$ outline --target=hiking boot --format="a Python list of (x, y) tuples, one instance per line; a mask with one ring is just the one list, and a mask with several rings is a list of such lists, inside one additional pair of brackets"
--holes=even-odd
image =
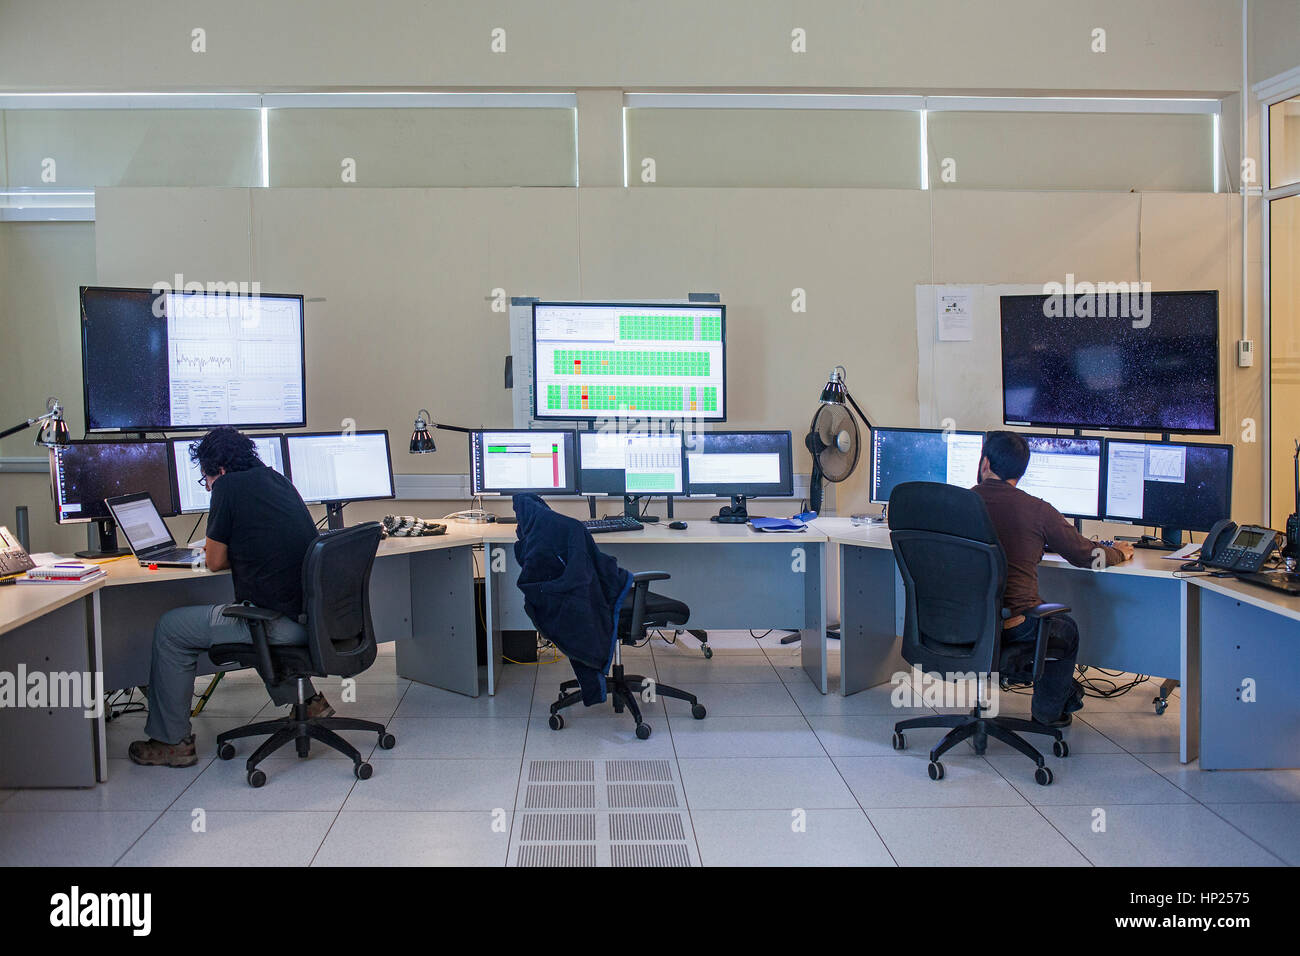
[[(311, 697), (306, 701), (308, 719), (319, 718), (325, 718), (333, 716), (336, 712), (334, 708), (330, 705), (322, 693), (318, 692)], [(289, 713), (292, 715), (292, 706)]]
[(128, 754), (131, 761), (139, 765), (150, 766), (189, 767), (197, 763), (197, 757), (194, 734), (190, 734), (174, 745), (153, 739), (137, 741), (130, 744)]

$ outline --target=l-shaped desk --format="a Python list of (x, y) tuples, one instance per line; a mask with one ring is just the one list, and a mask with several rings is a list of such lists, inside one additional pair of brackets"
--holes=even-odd
[[(1179, 715), (1181, 760), (1200, 758), (1203, 769), (1300, 766), (1300, 707), (1293, 689), (1300, 683), (1300, 600), (1227, 580), (1173, 575), (1172, 564), (1153, 552), (1140, 552), (1137, 560), (1104, 571), (1080, 570), (1048, 557), (1039, 570), (1043, 595), (1071, 606), (1081, 631), (1080, 663), (1179, 679), (1184, 691)], [(827, 613), (828, 568), (838, 553), (842, 636), (840, 693), (847, 695), (880, 683), (907, 669), (899, 653), (903, 601), (885, 526), (855, 526), (847, 519), (821, 518), (802, 534), (765, 534), (745, 526), (694, 521), (683, 531), (650, 524), (641, 532), (605, 535), (599, 545), (632, 570), (667, 570), (673, 577), (666, 591), (691, 606), (691, 626), (712, 629), (779, 628), (801, 632), (801, 664), (819, 691), (828, 692)], [(380, 641), (396, 641), (397, 673), (403, 677), (471, 696), (494, 693), (500, 676), (502, 631), (531, 628), (517, 587), (514, 524), (466, 525), (451, 521), (445, 535), (382, 541), (371, 578), (372, 615)], [(228, 574), (182, 569), (148, 571), (129, 557), (105, 563), (106, 577), (80, 585), (23, 585), (0, 589), (0, 673), (103, 674), (104, 691), (147, 684), (154, 623), (170, 607), (232, 601)], [(90, 786), (107, 778), (107, 759), (103, 716), (87, 719), (79, 707), (0, 707), (0, 786)], [(476, 550), (483, 548), (484, 613), (489, 667), (481, 682), (476, 646)]]
[[(1079, 664), (1180, 680), (1182, 704), (1178, 712), (1181, 762), (1199, 759), (1201, 769), (1300, 768), (1300, 695), (1300, 599), (1226, 578), (1176, 574), (1179, 565), (1156, 551), (1139, 550), (1131, 561), (1102, 570), (1073, 567), (1057, 555), (1046, 555), (1039, 567), (1040, 592), (1046, 600), (1069, 605), (1080, 630)], [(848, 518), (818, 518), (813, 524), (838, 548), (841, 609), (841, 693), (848, 695), (889, 680), (893, 674), (908, 667), (899, 654), (904, 608), (902, 585), (885, 524), (854, 525)]]

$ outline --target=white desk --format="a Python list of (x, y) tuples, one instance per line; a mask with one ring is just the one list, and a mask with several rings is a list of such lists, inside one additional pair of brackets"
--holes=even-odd
[[(744, 525), (721, 524), (704, 520), (690, 520), (686, 529), (674, 530), (661, 523), (647, 525), (640, 531), (596, 535), (597, 546), (630, 571), (662, 570), (670, 573), (672, 579), (654, 585), (656, 591), (686, 603), (690, 609), (689, 627), (705, 629), (797, 629), (801, 635), (801, 663), (816, 687), (827, 693), (826, 594), (828, 538), (816, 529), (794, 534), (759, 533)], [(487, 563), (489, 658), (499, 670), (499, 654), (492, 653), (504, 630), (533, 628), (524, 611), (522, 594), (515, 585), (520, 568), (514, 557), (515, 525), (486, 525), (483, 533)]]
[[(1179, 564), (1163, 559), (1164, 552), (1139, 550), (1133, 560), (1107, 569), (1075, 568), (1057, 555), (1046, 555), (1039, 568), (1040, 591), (1046, 600), (1069, 605), (1080, 630), (1079, 664), (1178, 679), (1182, 685), (1183, 706), (1179, 709), (1181, 761), (1197, 758), (1199, 738), (1200, 623), (1197, 592), (1189, 580), (1174, 577)], [(885, 523), (855, 526), (847, 518), (818, 518), (814, 523), (839, 550), (841, 585), (841, 693), (847, 695), (890, 680), (893, 674), (909, 669), (899, 653), (904, 611), (903, 591)]]

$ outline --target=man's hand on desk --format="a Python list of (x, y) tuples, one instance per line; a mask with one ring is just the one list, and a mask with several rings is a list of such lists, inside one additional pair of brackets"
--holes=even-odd
[(1128, 561), (1133, 559), (1135, 551), (1133, 543), (1125, 541), (1116, 541), (1113, 546), (1122, 554), (1124, 561)]

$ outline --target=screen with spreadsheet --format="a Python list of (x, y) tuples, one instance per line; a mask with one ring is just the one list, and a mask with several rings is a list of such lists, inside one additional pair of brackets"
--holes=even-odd
[(287, 435), (285, 441), (287, 475), (306, 503), (345, 502), (395, 497), (387, 430)]
[(305, 423), (305, 384), (303, 296), (297, 295), (183, 292), (83, 287), (81, 293), (83, 380), (87, 432), (147, 431), (169, 429), (203, 429), (222, 424), (244, 427), (303, 427)]
[(574, 431), (512, 430), (472, 431), (469, 437), (472, 495), (497, 494), (510, 495), (518, 493), (556, 494), (573, 494), (577, 492)]
[[(210, 507), (211, 493), (200, 482), (202, 473), (197, 462), (192, 461), (188, 452), (195, 439), (186, 438), (170, 440), (174, 474), (176, 478), (176, 499), (180, 514), (206, 512)], [(263, 464), (284, 475), (285, 469), (281, 435), (250, 435), (258, 456)]]
[(633, 304), (538, 302), (533, 305), (535, 419), (591, 420), (608, 417), (719, 420), (726, 419), (725, 306), (720, 304)]
[(1096, 519), (1100, 513), (1100, 498), (1103, 439), (1062, 435), (1022, 434), (1030, 449), (1030, 462), (1025, 473), (1017, 483), (1018, 488), (1053, 505), (1061, 514), (1069, 517)]
[(683, 439), (680, 433), (594, 431), (579, 433), (579, 492), (586, 495), (681, 495), (684, 491), (683, 462)]

